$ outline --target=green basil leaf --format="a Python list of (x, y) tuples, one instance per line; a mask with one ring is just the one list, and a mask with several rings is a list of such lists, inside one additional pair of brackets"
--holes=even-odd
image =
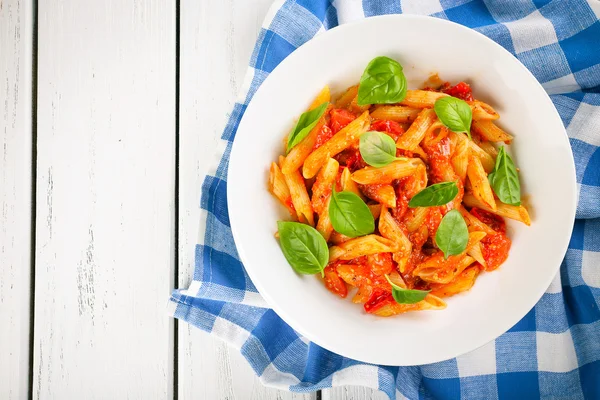
[(278, 221), (278, 227), (280, 246), (285, 257), (295, 271), (302, 274), (313, 274), (322, 273), (329, 260), (329, 252), (327, 244), (324, 238), (317, 230), (310, 226), (305, 224), (294, 222)]
[(467, 226), (459, 210), (453, 209), (446, 214), (439, 225), (435, 238), (436, 245), (444, 252), (444, 257), (447, 258), (452, 255), (456, 255), (462, 253), (466, 248), (469, 237)]
[(325, 102), (314, 109), (303, 113), (298, 120), (298, 121), (294, 128), (290, 133), (288, 137), (287, 148), (287, 152), (288, 152), (305, 138), (315, 126), (324, 113), (329, 103)]
[(521, 204), (520, 184), (517, 170), (511, 157), (506, 152), (504, 146), (501, 146), (498, 153), (493, 171), (487, 176), (491, 186), (502, 203), (518, 206)]
[(411, 198), (409, 205), (410, 208), (418, 207), (441, 206), (446, 204), (455, 198), (458, 193), (458, 187), (455, 182), (444, 182), (432, 185), (424, 189)]
[(401, 101), (406, 97), (407, 83), (402, 67), (398, 62), (388, 57), (381, 56), (375, 58), (368, 64), (361, 77), (359, 85), (357, 103), (360, 105), (397, 103)]
[(385, 166), (398, 159), (396, 156), (396, 146), (394, 140), (388, 135), (384, 133), (376, 131), (370, 131), (361, 135), (359, 145), (360, 154), (365, 162), (370, 165), (377, 168)]
[(329, 206), (329, 215), (333, 228), (338, 232), (349, 237), (356, 237), (366, 235), (374, 232), (375, 226), (373, 216), (368, 207), (360, 197), (354, 193), (348, 191), (336, 192), (334, 185)]
[(406, 289), (399, 286), (393, 283), (390, 279), (388, 275), (384, 275), (392, 287), (392, 295), (395, 301), (400, 304), (412, 304), (417, 303), (421, 301), (426, 297), (430, 290), (426, 291), (418, 290)]
[(455, 97), (447, 96), (438, 99), (434, 105), (434, 111), (442, 123), (451, 130), (455, 132), (464, 132), (471, 138), (470, 130), (472, 119), (472, 111), (468, 104), (464, 101)]

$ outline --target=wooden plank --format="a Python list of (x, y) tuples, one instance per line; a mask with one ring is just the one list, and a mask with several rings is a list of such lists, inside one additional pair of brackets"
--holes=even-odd
[[(235, 0), (211, 0), (205, 1), (181, 0), (180, 72), (180, 129), (179, 258), (179, 286), (184, 287), (189, 284), (194, 268), (194, 248), (198, 235), (199, 207), (200, 188), (204, 175), (214, 159), (213, 155), (226, 121), (227, 114), (232, 108), (241, 86), (251, 53), (265, 15), (272, 0), (260, 0), (243, 1)], [(298, 395), (264, 387), (238, 351), (227, 346), (224, 342), (185, 324), (180, 322), (178, 336), (179, 349), (178, 356), (178, 393), (180, 399), (202, 398), (207, 399), (313, 399), (314, 395)]]
[(388, 400), (388, 396), (383, 392), (364, 387), (354, 386), (345, 386), (322, 390), (322, 400)]
[(32, 1), (7, 0), (0, 3), (0, 147), (1, 151), (0, 166), (0, 327), (0, 399), (27, 399), (29, 383), (29, 357), (31, 266), (32, 154), (32, 68), (33, 16)]
[(173, 397), (173, 321), (166, 316), (166, 300), (174, 283), (174, 232), (176, 11), (175, 3), (156, 0), (39, 2), (37, 206), (33, 398), (123, 399), (128, 398), (165, 399)]

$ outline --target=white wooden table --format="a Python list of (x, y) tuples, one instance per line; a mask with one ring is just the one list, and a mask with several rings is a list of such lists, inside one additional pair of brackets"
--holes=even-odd
[(382, 399), (386, 396), (363, 388), (342, 388), (311, 395), (296, 395), (263, 387), (240, 354), (215, 338), (165, 316), (166, 303), (172, 287), (188, 285), (193, 269), (193, 255), (198, 226), (199, 191), (202, 179), (235, 98), (261, 24), (271, 0), (121, 0), (92, 1), (68, 0), (0, 0), (0, 398), (163, 399)]

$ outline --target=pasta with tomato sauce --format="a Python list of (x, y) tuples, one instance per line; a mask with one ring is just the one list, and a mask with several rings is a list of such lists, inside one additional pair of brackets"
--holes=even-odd
[[(511, 143), (513, 137), (497, 125), (498, 114), (491, 106), (476, 99), (467, 82), (451, 83), (439, 81), (437, 86), (397, 93), (377, 93), (378, 87), (369, 87), (369, 69), (375, 61), (391, 70), (390, 79), (404, 76), (395, 73), (395, 60), (379, 56), (369, 64), (358, 86), (351, 86), (335, 100), (331, 99), (328, 86), (321, 92), (290, 134), (286, 143), (298, 142), (270, 166), (269, 189), (289, 212), (292, 220), (316, 228), (297, 232), (278, 230), (284, 254), (294, 269), (304, 274), (319, 271), (325, 287), (335, 295), (362, 304), (365, 312), (381, 316), (390, 316), (410, 311), (443, 309), (447, 306), (443, 299), (470, 290), (480, 273), (496, 270), (508, 257), (512, 242), (507, 234), (505, 217), (530, 225), (530, 219), (526, 208), (521, 204), (518, 171), (503, 145)], [(317, 268), (308, 273), (301, 268), (312, 262)]]

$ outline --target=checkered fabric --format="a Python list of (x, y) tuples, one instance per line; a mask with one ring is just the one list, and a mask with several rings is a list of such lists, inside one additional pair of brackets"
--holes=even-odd
[[(600, 399), (600, 17), (585, 0), (455, 0), (289, 0), (276, 2), (268, 13), (253, 53), (243, 91), (231, 114), (223, 135), (216, 168), (210, 171), (203, 184), (201, 202), (201, 235), (196, 250), (196, 265), (192, 283), (187, 290), (174, 290), (170, 305), (174, 316), (226, 340), (240, 350), (265, 385), (298, 392), (305, 392), (347, 384), (362, 385), (381, 390), (391, 398), (427, 399), (564, 398)], [(232, 238), (226, 200), (226, 187), (228, 160), (238, 124), (255, 91), (274, 68), (295, 49), (321, 32), (356, 19), (390, 13), (422, 14), (450, 20), (477, 30), (500, 44), (526, 65), (548, 91), (567, 129), (576, 164), (579, 199), (577, 218), (567, 254), (553, 283), (535, 307), (517, 324), (496, 340), (475, 351), (451, 360), (423, 366), (397, 367), (369, 365), (334, 354), (302, 338), (273, 312), (262, 299), (241, 264)]]

